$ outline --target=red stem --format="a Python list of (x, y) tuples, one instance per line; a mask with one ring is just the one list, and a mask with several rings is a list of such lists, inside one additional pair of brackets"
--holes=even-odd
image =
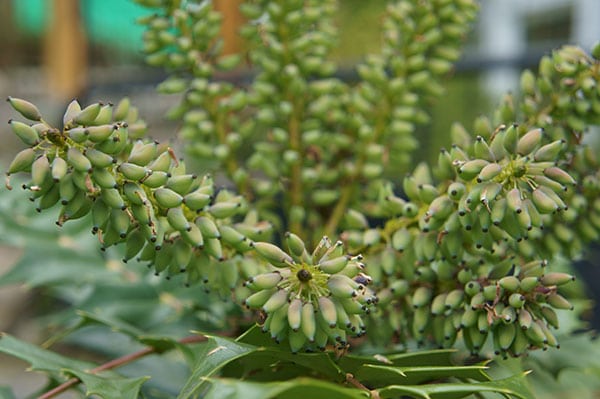
[[(156, 348), (152, 347), (147, 347), (138, 351), (112, 360), (88, 371), (88, 373), (93, 374), (112, 369), (128, 364), (148, 355), (156, 352)], [(77, 385), (82, 381), (79, 378), (73, 377), (62, 384), (47, 392), (38, 397), (38, 399), (49, 399)], [(189, 336), (177, 341), (181, 344), (191, 344), (206, 341), (206, 337), (202, 336)]]

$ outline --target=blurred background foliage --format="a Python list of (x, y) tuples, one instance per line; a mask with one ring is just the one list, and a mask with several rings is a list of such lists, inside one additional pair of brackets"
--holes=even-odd
[[(125, 93), (142, 98), (162, 77), (161, 73), (144, 65), (141, 50), (143, 27), (135, 24), (135, 19), (149, 11), (131, 1), (113, 0), (89, 0), (80, 2), (69, 0), (15, 0), (0, 2), (0, 36), (4, 39), (0, 44), (0, 94), (25, 97), (50, 108), (63, 109), (63, 104), (56, 104), (56, 100), (67, 102), (71, 97), (61, 97), (60, 91), (49, 90), (52, 84), (51, 59), (60, 58), (60, 53), (48, 53), (48, 48), (55, 44), (61, 51), (78, 53), (87, 76), (77, 94), (83, 101), (101, 99), (109, 101), (120, 97)], [(482, 1), (482, 16), (480, 26), (475, 28), (469, 40), (466, 53), (458, 64), (445, 94), (435, 102), (431, 126), (424, 127), (418, 136), (421, 142), (421, 152), (417, 158), (434, 160), (440, 147), (449, 145), (448, 127), (456, 120), (468, 126), (478, 115), (487, 113), (497, 100), (496, 93), (489, 93), (486, 77), (489, 71), (507, 66), (515, 70), (534, 65), (539, 56), (562, 43), (573, 42), (589, 47), (591, 42), (582, 42), (582, 38), (597, 35), (598, 26), (587, 26), (581, 15), (583, 10), (593, 15), (596, 9), (594, 2), (578, 0), (532, 2), (527, 6), (517, 6), (514, 1)], [(353, 64), (365, 54), (379, 48), (380, 22), (386, 1), (342, 0), (337, 20), (340, 36), (334, 56), (342, 64), (341, 73), (348, 80), (354, 79)], [(523, 40), (512, 55), (495, 55), (493, 46), (483, 42), (488, 18), (500, 18), (492, 14), (499, 7), (504, 10), (511, 7), (519, 18), (511, 21), (512, 29), (519, 32)], [(155, 136), (173, 136), (178, 127), (163, 120), (160, 111), (167, 109), (174, 100), (166, 96), (154, 95), (145, 101), (137, 101), (149, 122)], [(78, 11), (79, 21), (69, 20), (67, 24), (81, 30), (85, 45), (80, 48), (68, 48), (68, 43), (54, 43), (62, 38), (53, 37), (53, 26), (59, 24), (58, 5), (62, 3)], [(5, 151), (0, 152), (0, 162), (7, 163), (6, 154), (10, 154), (18, 144), (5, 127), (2, 131)], [(22, 247), (23, 241), (10, 240), (3, 233), (3, 242)], [(77, 244), (78, 249), (92, 250), (95, 244), (85, 248)], [(1, 210), (11, 217), (11, 207)], [(4, 106), (0, 112), (4, 116), (8, 109)], [(35, 223), (35, 227), (43, 226), (43, 220)]]
[[(66, 102), (75, 96), (83, 100), (114, 100), (125, 94), (143, 97), (161, 79), (161, 72), (145, 66), (141, 49), (143, 27), (134, 23), (135, 19), (149, 12), (132, 1), (112, 0), (62, 1), (40, 0), (13, 0), (0, 3), (0, 34), (3, 40), (0, 44), (0, 94), (5, 97), (9, 94), (28, 98), (58, 113)], [(481, 3), (481, 19), (468, 40), (465, 54), (457, 65), (446, 93), (434, 104), (433, 123), (418, 135), (422, 143), (420, 155), (431, 161), (440, 147), (449, 145), (448, 127), (456, 120), (469, 126), (476, 116), (488, 113), (503, 92), (517, 87), (518, 71), (526, 67), (532, 67), (542, 55), (561, 44), (569, 42), (590, 48), (594, 37), (599, 37), (597, 24), (591, 25), (581, 18), (599, 11), (597, 2), (587, 0), (558, 0), (529, 2), (486, 0)], [(341, 65), (340, 74), (351, 81), (355, 76), (353, 66), (365, 53), (379, 50), (381, 19), (386, 0), (342, 0), (337, 18), (340, 35), (334, 56)], [(53, 60), (71, 57), (80, 58), (78, 70), (84, 77), (76, 90), (62, 94), (52, 82), (57, 79)], [(146, 112), (155, 136), (177, 130), (160, 119), (161, 115), (175, 99), (155, 95), (152, 101), (136, 102)], [(71, 32), (79, 32), (85, 41), (79, 43), (71, 38), (62, 39), (56, 32), (58, 14), (54, 9), (59, 3), (78, 11), (80, 21), (69, 21)], [(511, 52), (507, 50), (510, 40), (519, 42)], [(508, 40), (502, 38), (503, 29), (513, 32)], [(0, 159), (6, 163), (5, 155), (0, 153)], [(503, 16), (514, 18), (507, 22)], [(59, 40), (70, 41), (58, 45)], [(495, 86), (505, 87), (499, 92)], [(9, 147), (17, 144), (11, 140)], [(495, 20), (494, 27), (488, 27)]]
[[(83, 318), (73, 310), (99, 312), (105, 317), (124, 320), (149, 334), (168, 334), (173, 325), (205, 330), (229, 330), (233, 328), (225, 317), (233, 305), (223, 302), (218, 294), (209, 294), (183, 288), (181, 282), (156, 278), (141, 266), (124, 268), (117, 252), (101, 253), (95, 237), (85, 231), (86, 219), (59, 231), (51, 222), (55, 216), (48, 214), (31, 218), (34, 209), (19, 192), (8, 193), (3, 187), (0, 191), (0, 275), (0, 329), (39, 343), (55, 334), (57, 326), (73, 325)], [(127, 94), (138, 105), (150, 126), (150, 135), (162, 139), (176, 138), (177, 124), (161, 117), (178, 99), (154, 93), (154, 86), (164, 78), (164, 72), (145, 66), (141, 49), (143, 28), (133, 22), (148, 11), (131, 1), (115, 0), (14, 0), (0, 3), (0, 96), (5, 98), (9, 95), (25, 98), (39, 105), (46, 116), (54, 113), (57, 120), (64, 105), (76, 96), (84, 103), (97, 100), (114, 101)], [(449, 128), (455, 120), (469, 127), (478, 115), (489, 113), (504, 91), (517, 88), (520, 69), (534, 66), (538, 59), (560, 44), (573, 43), (588, 49), (600, 36), (600, 3), (596, 0), (551, 0), (546, 1), (484, 0), (481, 4), (481, 16), (468, 41), (466, 51), (453, 72), (445, 93), (434, 105), (431, 124), (420, 129), (416, 136), (421, 144), (415, 159), (436, 160), (439, 149), (450, 144)], [(352, 81), (356, 76), (353, 66), (364, 54), (379, 48), (381, 14), (387, 1), (341, 0), (337, 20), (340, 36), (334, 56), (341, 65), (340, 76)], [(99, 322), (89, 322), (89, 326), (70, 337), (71, 344), (85, 347), (84, 355), (96, 360), (108, 359), (135, 349), (124, 334), (107, 334)], [(0, 399), (3, 395), (2, 386), (23, 379), (22, 387), (13, 388), (18, 398), (36, 390), (44, 381), (31, 382), (30, 377), (16, 377), (6, 357), (0, 357)], [(590, 350), (600, 355), (599, 345), (592, 349), (582, 343), (580, 338), (572, 338), (571, 361), (587, 358), (591, 386), (600, 368)], [(174, 387), (180, 385), (176, 375), (181, 359), (174, 359), (171, 370), (154, 370), (148, 358), (141, 366), (137, 363), (132, 367), (146, 367), (154, 382)], [(578, 269), (583, 282), (600, 281), (598, 248), (592, 248)], [(1, 125), (0, 166), (5, 166), (20, 145), (5, 125)], [(80, 77), (75, 86), (61, 87), (60, 59), (75, 68), (71, 73)], [(542, 374), (535, 384), (555, 391), (555, 397), (568, 397), (556, 390), (562, 383)], [(529, 358), (530, 364), (553, 361), (545, 352)], [(587, 286), (588, 294), (597, 300), (600, 296), (600, 286)], [(27, 277), (30, 281), (29, 292), (14, 287)], [(9, 106), (1, 105), (0, 119), (7, 120), (10, 116)], [(119, 302), (119, 306), (106, 307), (108, 296)], [(9, 260), (14, 253), (20, 257), (15, 268)], [(586, 329), (589, 325), (572, 322), (573, 329)], [(192, 303), (209, 305), (210, 311), (193, 307)], [(239, 81), (250, 71), (241, 71), (242, 76), (231, 76)], [(47, 266), (43, 269), (38, 268), (41, 258)], [(206, 300), (198, 301), (198, 295), (206, 295)], [(15, 369), (23, 370), (22, 364), (16, 363)], [(27, 246), (24, 256), (19, 250)], [(507, 362), (502, 367), (515, 367)]]

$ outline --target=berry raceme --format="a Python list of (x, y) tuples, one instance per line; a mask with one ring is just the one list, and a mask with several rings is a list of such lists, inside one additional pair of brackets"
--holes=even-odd
[[(234, 254), (249, 251), (251, 239), (268, 239), (271, 226), (257, 220), (255, 213), (249, 212), (244, 220), (234, 225), (231, 219), (245, 210), (242, 198), (226, 190), (217, 191), (211, 176), (198, 177), (186, 172), (184, 163), (177, 159), (170, 148), (157, 142), (142, 140), (146, 125), (137, 116), (137, 111), (126, 98), (115, 107), (109, 104), (95, 103), (83, 108), (74, 100), (68, 107), (63, 118), (64, 128), (59, 131), (42, 120), (27, 101), (11, 98), (11, 105), (25, 117), (36, 117), (34, 125), (14, 121), (10, 123), (15, 134), (29, 147), (18, 154), (9, 167), (7, 174), (7, 187), (11, 173), (30, 172), (31, 180), (22, 186), (30, 192), (30, 199), (35, 202), (38, 211), (57, 206), (61, 207), (57, 223), (61, 225), (70, 220), (77, 219), (92, 213), (92, 232), (98, 236), (103, 249), (119, 243), (125, 243), (124, 261), (136, 258), (154, 268), (156, 274), (164, 273), (168, 276), (182, 272), (186, 273), (188, 284), (201, 281), (217, 288), (233, 289), (236, 285), (241, 267)], [(209, 270), (209, 265), (223, 273), (217, 274)], [(258, 273), (258, 267), (250, 272)], [(222, 262), (217, 267), (214, 261)]]
[(293, 353), (302, 350), (313, 351), (317, 349), (324, 350), (328, 343), (342, 348), (347, 346), (349, 337), (364, 335), (366, 327), (360, 316), (369, 313), (372, 306), (377, 302), (377, 298), (368, 286), (372, 279), (364, 273), (365, 267), (360, 256), (350, 256), (344, 253), (342, 242), (332, 243), (327, 237), (323, 237), (313, 252), (309, 254), (302, 240), (294, 234), (287, 233), (285, 239), (290, 252), (285, 252), (273, 245), (265, 242), (256, 242), (252, 245), (257, 254), (273, 266), (274, 270), (251, 277), (244, 285), (254, 292), (245, 299), (244, 303), (248, 308), (261, 310), (266, 316), (262, 329), (278, 342), (287, 340)]
[[(525, 70), (520, 81), (522, 94), (519, 102), (508, 95), (494, 118), (495, 124), (506, 123), (516, 119), (517, 112), (521, 113), (521, 119), (528, 121), (535, 121), (544, 128), (547, 139), (539, 150), (538, 158), (552, 155), (556, 148), (549, 144), (553, 141), (564, 140), (563, 147), (569, 161), (567, 165), (558, 165), (560, 168), (548, 168), (537, 180), (548, 183), (547, 177), (565, 186), (573, 182), (566, 176), (561, 177), (560, 169), (568, 166), (567, 173), (584, 187), (566, 194), (566, 202), (570, 209), (562, 213), (561, 223), (545, 226), (553, 234), (545, 234), (530, 241), (545, 256), (561, 252), (572, 258), (578, 258), (587, 242), (597, 240), (599, 235), (597, 213), (593, 204), (598, 197), (597, 185), (592, 183), (597, 181), (598, 162), (593, 150), (589, 147), (581, 144), (583, 135), (589, 125), (597, 125), (600, 112), (600, 93), (597, 89), (598, 73), (598, 59), (573, 46), (566, 46), (541, 59), (537, 73)], [(556, 206), (546, 197), (553, 197), (551, 192), (539, 191), (535, 193), (540, 207), (546, 205), (551, 209)], [(551, 189), (560, 193), (562, 187), (553, 183)]]
[(146, 26), (147, 30), (144, 35), (144, 50), (147, 62), (153, 66), (159, 66), (178, 71), (158, 85), (158, 91), (167, 94), (176, 94), (185, 93), (180, 103), (168, 111), (168, 118), (182, 118), (181, 137), (190, 142), (186, 147), (190, 155), (217, 165), (227, 166), (227, 172), (232, 175), (237, 172), (238, 180), (234, 179), (236, 184), (247, 177), (245, 171), (232, 161), (236, 150), (241, 144), (241, 134), (228, 127), (238, 125), (238, 116), (234, 113), (247, 105), (247, 94), (241, 90), (234, 90), (232, 83), (219, 81), (213, 78), (214, 72), (233, 70), (243, 58), (237, 54), (222, 55), (223, 43), (217, 40), (221, 30), (222, 15), (209, 5), (201, 5), (184, 2), (164, 2), (155, 6), (155, 14), (140, 18), (139, 23)]
[[(378, 251), (378, 256), (367, 254), (368, 261), (374, 266), (370, 268), (375, 287), (383, 287), (378, 292), (378, 308), (367, 320), (367, 327), (372, 323), (386, 324), (369, 336), (386, 331), (407, 339), (411, 337), (421, 344), (433, 343), (439, 347), (452, 347), (457, 339), (461, 340), (473, 354), (480, 354), (488, 338), (494, 343), (497, 354), (504, 356), (519, 356), (525, 354), (527, 350), (558, 345), (550, 328), (558, 328), (556, 310), (572, 309), (571, 304), (559, 293), (562, 286), (574, 280), (570, 274), (548, 271), (547, 262), (538, 260), (525, 263), (515, 257), (503, 260), (484, 253), (475, 256), (466, 251), (461, 256), (460, 261), (446, 259), (439, 252), (433, 260), (418, 261), (412, 248), (425, 237), (416, 235), (409, 245), (410, 250), (398, 251), (391, 247)], [(539, 340), (530, 332), (523, 337), (519, 336), (529, 328), (532, 321), (545, 331), (545, 339)], [(400, 313), (409, 316), (403, 319), (393, 316)]]
[[(221, 43), (217, 40), (222, 18), (212, 7), (188, 2), (165, 1), (155, 5), (155, 14), (139, 21), (148, 27), (144, 37), (148, 63), (175, 69), (174, 75), (158, 87), (164, 93), (183, 93), (181, 103), (170, 111), (170, 116), (182, 119), (181, 135), (190, 154), (225, 170), (240, 192), (252, 194), (259, 206), (281, 194), (291, 205), (285, 220), (294, 231), (318, 231), (312, 239), (317, 240), (323, 232), (313, 227), (328, 223), (324, 218), (343, 195), (340, 189), (350, 181), (368, 182), (407, 168), (411, 153), (418, 144), (412, 134), (417, 126), (429, 122), (429, 116), (424, 110), (426, 104), (442, 90), (440, 79), (450, 71), (477, 9), (476, 1), (467, 0), (451, 4), (442, 0), (427, 0), (417, 7), (410, 1), (399, 1), (388, 7), (384, 18), (383, 51), (381, 55), (372, 54), (357, 68), (363, 83), (351, 85), (333, 76), (337, 67), (329, 57), (337, 38), (333, 21), (337, 13), (335, 0), (310, 0), (276, 3), (266, 1), (244, 2), (239, 9), (248, 21), (239, 31), (248, 41), (246, 52), (223, 56)], [(219, 79), (218, 71), (234, 68), (242, 60), (250, 63), (257, 76), (248, 88), (240, 88)], [(242, 161), (240, 149), (254, 148), (253, 155)], [(411, 28), (404, 27), (404, 22), (409, 19), (417, 23)], [(380, 159), (389, 157), (392, 161), (383, 163)]]
[[(414, 338), (419, 342), (435, 341), (439, 346), (451, 346), (458, 335), (474, 353), (479, 352), (489, 335), (497, 353), (505, 355), (521, 355), (528, 349), (558, 345), (548, 326), (557, 327), (555, 309), (571, 309), (569, 302), (557, 292), (556, 276), (540, 258), (552, 259), (561, 254), (574, 258), (580, 256), (585, 244), (600, 238), (598, 163), (595, 154), (565, 131), (564, 116), (555, 102), (548, 107), (539, 107), (537, 112), (548, 112), (550, 118), (525, 110), (528, 121), (522, 125), (502, 124), (508, 116), (515, 118), (514, 110), (504, 109), (498, 115), (498, 128), (492, 128), (492, 122), (482, 116), (475, 122), (473, 135), (460, 125), (455, 125), (450, 133), (454, 144), (450, 151), (443, 150), (433, 170), (422, 164), (403, 180), (404, 197), (398, 197), (390, 185), (380, 184), (376, 207), (370, 206), (369, 213), (390, 218), (382, 229), (370, 229), (357, 222), (367, 217), (354, 210), (347, 216), (349, 229), (342, 236), (352, 253), (364, 253), (375, 287), (381, 287), (378, 319), (385, 318), (400, 337)], [(596, 61), (570, 47), (556, 52), (554, 61), (566, 56), (577, 66), (578, 76), (570, 76), (568, 80), (578, 90), (568, 91), (573, 100), (579, 99), (582, 82), (596, 72)], [(593, 111), (590, 106), (582, 116), (586, 123), (596, 123), (600, 110)], [(552, 70), (552, 85), (566, 80), (559, 68)], [(597, 101), (598, 92), (588, 90), (585, 99), (589, 102)], [(536, 91), (535, 101), (544, 102), (543, 92)], [(522, 329), (512, 327), (516, 320), (524, 320)], [(407, 320), (393, 315), (401, 313), (413, 315)], [(530, 121), (541, 122), (542, 128), (531, 126)], [(561, 281), (571, 281), (571, 276), (563, 276)], [(573, 127), (572, 120), (565, 122)]]
[[(456, 239), (456, 235), (467, 234), (471, 237), (468, 244), (478, 250), (495, 251), (497, 246), (510, 246), (532, 237), (536, 238), (548, 233), (543, 228), (554, 224), (567, 209), (566, 203), (574, 194), (573, 178), (553, 161), (534, 161), (534, 154), (542, 148), (542, 130), (533, 129), (523, 133), (516, 143), (514, 153), (509, 153), (506, 148), (510, 148), (509, 142), (517, 127), (513, 125), (496, 131), (489, 145), (481, 135), (470, 148), (467, 141), (464, 149), (455, 144), (449, 158), (456, 171), (455, 181), (449, 180), (435, 187), (429, 169), (423, 165), (417, 168), (413, 174), (404, 178), (403, 185), (408, 201), (396, 196), (390, 186), (381, 186), (379, 196), (379, 204), (381, 211), (389, 215), (399, 215), (405, 221), (396, 225), (414, 224), (420, 234), (431, 239), (422, 240), (416, 249), (418, 261), (431, 260), (438, 247), (447, 257), (456, 259), (464, 249), (462, 239)], [(394, 247), (399, 250), (407, 247), (407, 228), (389, 230)], [(478, 143), (496, 152), (493, 162), (469, 157)], [(367, 233), (362, 237), (354, 237), (354, 243), (359, 246), (367, 244)], [(560, 148), (561, 141), (553, 141), (552, 146)]]

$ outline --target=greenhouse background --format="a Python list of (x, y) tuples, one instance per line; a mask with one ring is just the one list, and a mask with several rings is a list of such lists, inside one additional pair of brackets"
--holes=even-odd
[[(175, 97), (155, 94), (154, 87), (164, 76), (163, 72), (144, 65), (142, 50), (143, 27), (135, 24), (134, 19), (149, 12), (131, 0), (6, 0), (0, 2), (0, 97), (14, 96), (28, 99), (39, 105), (43, 112), (58, 120), (65, 104), (76, 96), (84, 103), (100, 100), (113, 102), (128, 94), (149, 124), (151, 137), (173, 138), (178, 127), (162, 118), (167, 109), (178, 101)], [(447, 93), (434, 106), (433, 124), (419, 135), (422, 139), (419, 156), (433, 160), (441, 146), (449, 146), (447, 129), (454, 120), (469, 124), (475, 117), (490, 110), (506, 91), (517, 92), (519, 73), (524, 68), (533, 67), (540, 57), (563, 43), (573, 43), (588, 49), (600, 39), (600, 0), (482, 0), (481, 15), (469, 38), (465, 53), (454, 71), (455, 77), (447, 88)], [(345, 79), (354, 79), (353, 63), (363, 54), (379, 46), (379, 20), (386, 3), (380, 0), (341, 0), (338, 22), (341, 36), (335, 56), (342, 66), (339, 74)], [(31, 315), (36, 313), (35, 294), (16, 286), (0, 288), (0, 331), (6, 331), (31, 341), (39, 340), (43, 326), (32, 324)], [(19, 397), (36, 390), (43, 382), (43, 376), (23, 373), (24, 364), (0, 354), (0, 385), (12, 386)], [(581, 276), (587, 281), (600, 281), (600, 253), (596, 247), (579, 266)], [(0, 150), (0, 165), (6, 166), (8, 156), (21, 146), (5, 124), (0, 133), (3, 145)], [(20, 254), (19, 250), (0, 245), (0, 274), (8, 270)], [(224, 11), (229, 31), (235, 33), (236, 13), (230, 9), (238, 0), (213, 1)], [(12, 116), (7, 104), (0, 107), (0, 119), (7, 120)], [(600, 286), (589, 292), (596, 301), (600, 301)], [(252, 71), (248, 70), (230, 78), (241, 79)], [(600, 135), (595, 135), (595, 147), (600, 147)], [(241, 43), (231, 43), (232, 48), (241, 48)], [(597, 329), (600, 325), (597, 316), (593, 321)]]

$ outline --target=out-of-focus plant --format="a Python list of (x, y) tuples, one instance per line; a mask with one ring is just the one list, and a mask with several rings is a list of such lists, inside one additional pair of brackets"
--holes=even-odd
[[(471, 0), (391, 1), (384, 16), (381, 51), (368, 55), (356, 68), (361, 81), (353, 85), (336, 78), (336, 65), (328, 58), (337, 38), (331, 21), (336, 11), (335, 1), (246, 1), (240, 7), (248, 20), (239, 33), (247, 40), (244, 54), (222, 54), (221, 16), (208, 1), (138, 0), (155, 11), (143, 20), (148, 64), (167, 68), (170, 76), (157, 87), (160, 92), (180, 95), (181, 100), (167, 115), (182, 122), (179, 134), (185, 146), (188, 167), (168, 145), (145, 138), (146, 125), (127, 98), (114, 105), (99, 102), (83, 107), (75, 100), (67, 107), (61, 127), (50, 126), (33, 103), (10, 96), (9, 103), (26, 121), (10, 120), (10, 128), (26, 145), (7, 169), (7, 188), (14, 173), (29, 172), (31, 179), (22, 185), (39, 211), (58, 207), (57, 226), (82, 218), (111, 258), (113, 246), (122, 247), (122, 260), (146, 263), (156, 274), (191, 286), (187, 294), (152, 291), (148, 298), (153, 310), (169, 302), (175, 310), (172, 320), (160, 313), (148, 324), (115, 305), (110, 314), (89, 312), (84, 301), (68, 300), (84, 310), (71, 332), (90, 325), (108, 325), (148, 347), (97, 369), (5, 336), (0, 341), (0, 350), (22, 357), (58, 380), (65, 374), (73, 378), (44, 397), (83, 381), (88, 393), (110, 398), (113, 392), (128, 392), (120, 397), (137, 397), (144, 377), (128, 378), (100, 372), (149, 354), (178, 350), (188, 362), (187, 382), (178, 388), (179, 397), (260, 397), (300, 396), (393, 398), (404, 395), (426, 398), (454, 398), (487, 391), (523, 398), (533, 397), (520, 372), (505, 380), (491, 380), (483, 363), (465, 367), (451, 362), (449, 349), (431, 351), (426, 348), (466, 348), (471, 355), (523, 356), (530, 350), (556, 347), (560, 311), (573, 309), (564, 289), (575, 277), (555, 265), (562, 259), (576, 259), (600, 233), (600, 179), (596, 154), (582, 142), (588, 127), (600, 122), (600, 45), (590, 54), (568, 45), (541, 59), (538, 71), (523, 72), (520, 97), (506, 96), (493, 116), (477, 118), (470, 129), (457, 124), (448, 129), (454, 145), (441, 150), (437, 164), (411, 166), (415, 127), (429, 122), (428, 105), (443, 92), (442, 82), (460, 55), (460, 46), (477, 11)], [(243, 63), (249, 65), (253, 78), (247, 86), (237, 86), (222, 77)], [(141, 295), (149, 284), (139, 269), (133, 272), (131, 296)], [(193, 323), (210, 331), (177, 341)], [(12, 280), (35, 281), (35, 267), (30, 274), (13, 272)], [(106, 271), (90, 282), (96, 293)], [(404, 354), (396, 353), (416, 344), (425, 348)], [(217, 189), (214, 178), (226, 180), (227, 188)], [(109, 265), (125, 275), (129, 267)], [(236, 341), (224, 336), (243, 333)]]

